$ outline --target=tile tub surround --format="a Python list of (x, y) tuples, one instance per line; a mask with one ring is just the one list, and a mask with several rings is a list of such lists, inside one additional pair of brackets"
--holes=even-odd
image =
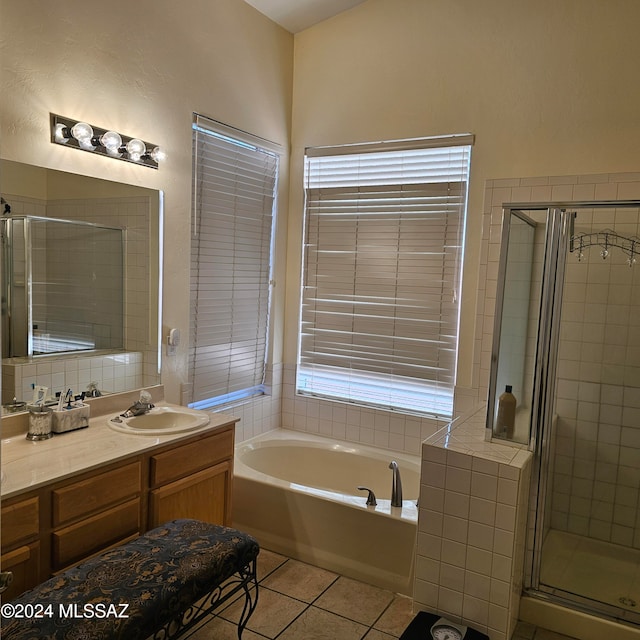
[(399, 451), (413, 455), (420, 455), (422, 441), (431, 436), (448, 423), (450, 419), (411, 415), (320, 398), (309, 397), (296, 394), (295, 388), (296, 366), (291, 364), (285, 364), (283, 370), (281, 426), (286, 429), (291, 429), (325, 436), (339, 440), (374, 446), (391, 451)]
[(508, 640), (516, 627), (522, 586), (527, 510), (532, 454), (524, 448), (485, 441), (486, 406), (481, 407), (453, 421), (424, 442), (422, 448), (422, 468), (414, 596), (415, 608), (436, 612), (486, 633), (493, 640)]

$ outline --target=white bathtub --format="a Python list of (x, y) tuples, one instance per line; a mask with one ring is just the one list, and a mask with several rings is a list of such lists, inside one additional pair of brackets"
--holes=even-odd
[[(301, 432), (279, 429), (236, 445), (234, 468), (233, 526), (253, 534), (265, 548), (396, 592), (411, 595), (413, 588), (413, 567), (416, 536), (420, 465), (419, 457), (328, 439)], [(403, 487), (403, 508), (390, 506), (392, 474), (388, 467), (393, 458), (399, 465)], [(366, 507), (367, 492), (357, 490), (358, 485), (370, 487), (376, 494), (378, 505)]]

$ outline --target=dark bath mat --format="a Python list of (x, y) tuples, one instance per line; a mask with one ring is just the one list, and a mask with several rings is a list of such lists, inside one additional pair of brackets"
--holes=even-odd
[(488, 636), (474, 629), (450, 621), (437, 615), (421, 611), (415, 617), (399, 639), (402, 640), (489, 640)]

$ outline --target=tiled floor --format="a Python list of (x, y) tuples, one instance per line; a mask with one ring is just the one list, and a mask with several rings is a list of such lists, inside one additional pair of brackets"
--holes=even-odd
[[(262, 549), (258, 561), (258, 578), (260, 587), (258, 604), (243, 635), (243, 640), (355, 640), (391, 640), (398, 639), (413, 617), (412, 600), (281, 555)], [(219, 615), (197, 628), (188, 638), (192, 640), (237, 640), (237, 621), (243, 604), (239, 601), (225, 608)], [(569, 640), (573, 639), (520, 623), (513, 640)]]

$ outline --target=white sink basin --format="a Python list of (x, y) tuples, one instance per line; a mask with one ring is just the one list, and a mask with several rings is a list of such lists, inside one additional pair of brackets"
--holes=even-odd
[(108, 425), (113, 429), (125, 433), (141, 435), (158, 435), (191, 431), (206, 426), (209, 422), (209, 414), (203, 411), (194, 410), (186, 407), (157, 406), (145, 414), (127, 418), (117, 414), (108, 419)]

